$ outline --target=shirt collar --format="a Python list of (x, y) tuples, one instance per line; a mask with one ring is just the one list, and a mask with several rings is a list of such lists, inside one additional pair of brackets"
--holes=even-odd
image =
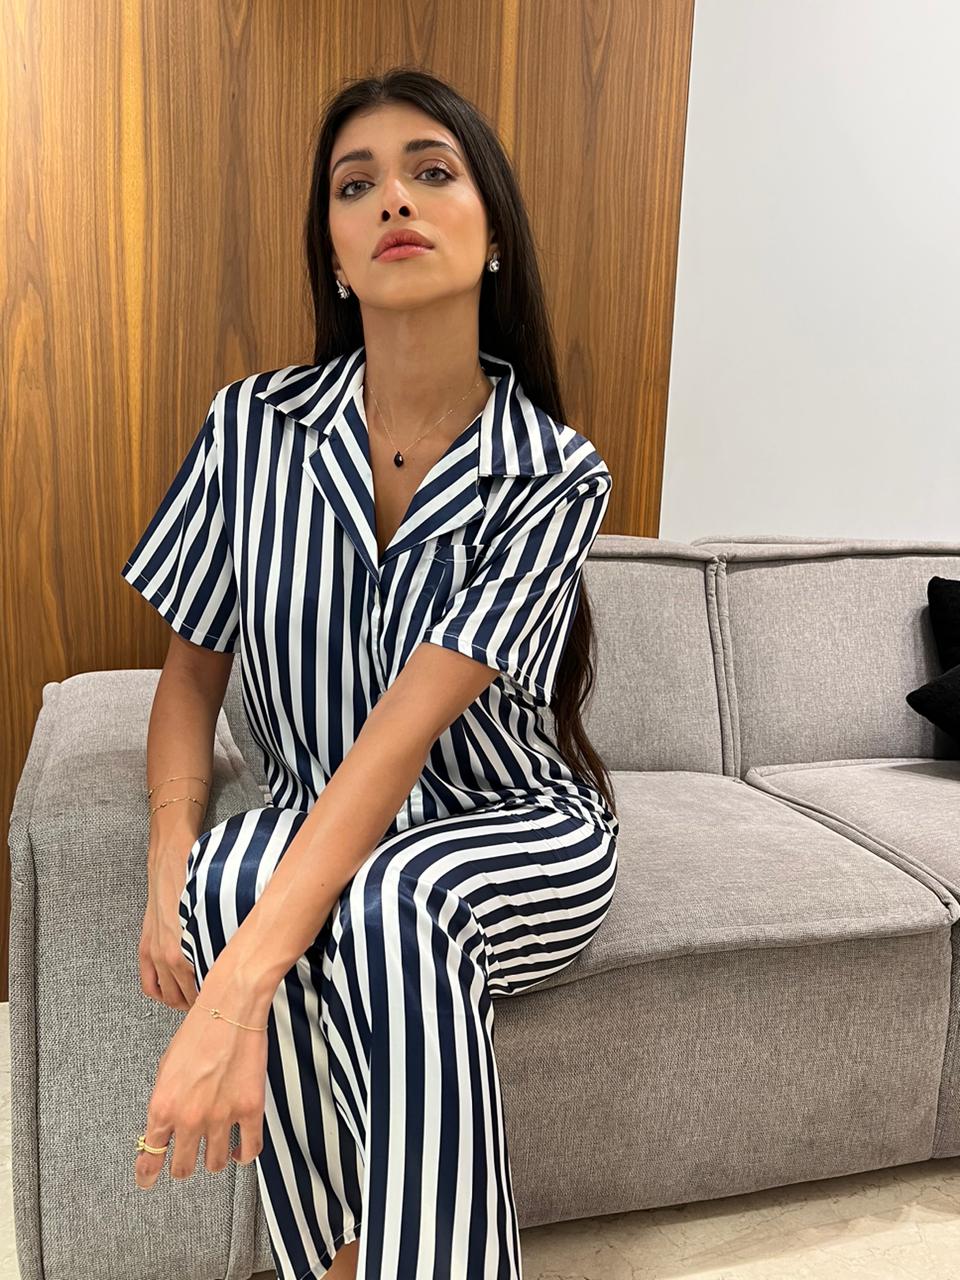
[(378, 580), (389, 559), (435, 537), (447, 534), (484, 516), (487, 502), (478, 482), (480, 476), (538, 476), (566, 469), (558, 423), (528, 400), (510, 363), (480, 351), (481, 366), (496, 382), (478, 418), (452, 443), (421, 483), (381, 559), (377, 543), (375, 498), (363, 399), (364, 346), (322, 365), (290, 366), (271, 376), (266, 387), (253, 393), (292, 420), (319, 432), (315, 447), (307, 451), (302, 464), (305, 475), (319, 489), (372, 577)]
[[(477, 438), (478, 476), (533, 476), (561, 472), (565, 467), (559, 425), (546, 412), (535, 405), (526, 394), (510, 362), (480, 350), (480, 365), (495, 384), (482, 410)], [(253, 393), (279, 411), (325, 436), (329, 431), (342, 430), (352, 416), (349, 410), (362, 395), (365, 366), (365, 346), (341, 355), (322, 365), (296, 365), (278, 371), (266, 388)]]

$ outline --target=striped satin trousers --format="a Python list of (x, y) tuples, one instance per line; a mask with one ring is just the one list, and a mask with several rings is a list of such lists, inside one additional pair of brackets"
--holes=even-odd
[[(270, 1007), (262, 1150), (256, 1160), (258, 1183), (279, 1280), (324, 1276), (340, 1246), (359, 1238), (356, 1280), (522, 1280), (520, 1245), (494, 1045), (494, 997), (520, 994), (572, 962), (602, 924), (614, 892), (617, 868), (616, 837), (591, 821), (544, 806), (514, 803), (441, 818), (384, 837), (343, 891), (312, 945), (285, 976)], [(269, 806), (234, 815), (200, 836), (191, 849), (180, 907), (182, 949), (194, 968), (198, 989), (217, 956), (254, 904), (307, 815), (302, 811)]]

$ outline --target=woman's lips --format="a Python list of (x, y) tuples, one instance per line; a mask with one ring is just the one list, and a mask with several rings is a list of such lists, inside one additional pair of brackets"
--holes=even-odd
[(379, 254), (375, 260), (380, 261), (386, 261), (404, 258), (432, 251), (432, 247), (417, 244), (407, 243), (392, 246)]

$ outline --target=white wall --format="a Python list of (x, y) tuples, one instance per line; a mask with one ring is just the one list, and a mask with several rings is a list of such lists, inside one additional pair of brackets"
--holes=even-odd
[(696, 0), (660, 536), (681, 540), (710, 536), (759, 534), (960, 539), (960, 3), (941, 0)]

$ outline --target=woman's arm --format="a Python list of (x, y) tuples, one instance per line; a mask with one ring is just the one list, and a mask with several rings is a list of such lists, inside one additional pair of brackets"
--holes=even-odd
[(355, 742), (316, 801), (255, 904), (222, 951), (204, 980), (205, 1000), (223, 1001), (231, 1017), (260, 1025), (264, 1021), (281, 980), (318, 935), (343, 890), (375, 848), (412, 789), (437, 738), (499, 674), (497, 670), (464, 655), (432, 644), (420, 644), (388, 691), (373, 708)]
[(233, 653), (216, 652), (189, 642), (172, 631), (166, 660), (155, 692), (148, 728), (146, 782), (152, 793), (146, 800), (151, 811), (147, 861), (148, 893), (138, 952), (141, 989), (145, 995), (175, 1008), (188, 1008), (195, 999), (196, 986), (192, 969), (181, 948), (179, 906), (189, 851), (203, 828), (211, 786), (215, 730), (232, 663)]
[(147, 788), (156, 787), (148, 801), (151, 809), (177, 797), (194, 796), (202, 805), (180, 798), (151, 814), (148, 862), (171, 856), (186, 862), (190, 848), (202, 830), (211, 786), (196, 779), (211, 779), (216, 724), (231, 671), (234, 654), (211, 651), (185, 640), (175, 632), (171, 632), (168, 652), (152, 704), (147, 739)]

